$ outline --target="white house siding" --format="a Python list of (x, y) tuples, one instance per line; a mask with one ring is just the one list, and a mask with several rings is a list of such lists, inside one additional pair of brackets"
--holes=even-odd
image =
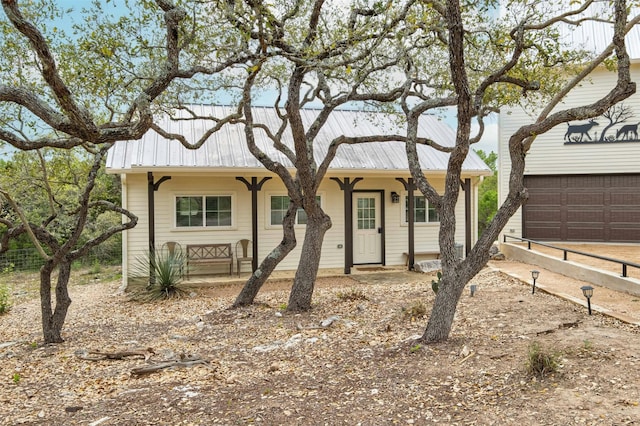
[[(564, 145), (567, 125), (563, 124), (536, 138), (526, 158), (525, 175), (537, 175), (618, 174), (640, 172), (640, 142), (580, 144)], [(520, 126), (532, 122), (536, 115), (531, 109), (529, 114), (521, 107), (501, 111), (499, 119), (499, 203), (503, 202), (508, 192), (509, 173), (511, 164), (508, 147), (509, 138)], [(559, 108), (579, 106), (594, 102), (615, 85), (616, 74), (600, 68), (592, 73), (590, 82), (585, 83), (574, 91)], [(522, 237), (522, 211), (520, 208), (504, 228), (503, 234)], [(634, 111), (634, 116), (624, 124), (635, 124), (640, 122), (640, 95), (636, 94), (624, 101), (624, 105)], [(603, 117), (599, 117), (594, 120), (600, 124), (590, 131), (592, 138), (598, 138), (609, 121)], [(636, 63), (632, 67), (632, 80), (638, 80), (640, 76), (640, 64)], [(614, 135), (620, 124), (607, 131), (607, 135)], [(575, 124), (587, 123), (583, 120), (570, 123)]]
[[(172, 178), (162, 183), (155, 193), (155, 216), (156, 246), (160, 247), (165, 241), (176, 241), (182, 244), (231, 243), (233, 250), (238, 239), (251, 238), (251, 193), (242, 182), (235, 180), (236, 174), (210, 174), (168, 173), (154, 172), (154, 180), (158, 181), (165, 174)], [(386, 265), (402, 265), (406, 261), (402, 253), (408, 250), (408, 227), (403, 222), (405, 192), (402, 184), (395, 180), (396, 174), (385, 177), (369, 177), (361, 175), (338, 175), (341, 180), (345, 178), (365, 177), (356, 185), (355, 190), (384, 190), (386, 242)], [(206, 229), (181, 229), (174, 227), (175, 195), (203, 195), (216, 193), (230, 193), (234, 196), (233, 228), (224, 230)], [(127, 174), (123, 182), (123, 204), (139, 217), (138, 225), (134, 229), (127, 231), (123, 241), (124, 246), (125, 265), (134, 265), (137, 258), (143, 257), (148, 252), (147, 173)], [(333, 226), (326, 234), (323, 245), (320, 268), (343, 268), (345, 251), (344, 228), (344, 195), (336, 182), (327, 178), (320, 187), (323, 209), (331, 217)], [(265, 183), (258, 195), (259, 262), (282, 240), (282, 228), (270, 226), (268, 220), (268, 198), (271, 193), (286, 194), (285, 186), (275, 177)], [(439, 225), (435, 224), (415, 224), (415, 251), (437, 250)], [(296, 226), (297, 247), (277, 268), (283, 270), (296, 270), (304, 237), (304, 226)], [(464, 221), (464, 193), (462, 190), (456, 212), (458, 223), (456, 242), (464, 243), (465, 236)], [(472, 208), (477, 205), (477, 178), (472, 178)], [(401, 195), (401, 203), (393, 204), (390, 195), (393, 190)], [(445, 180), (438, 178), (433, 181), (436, 189), (443, 190)], [(472, 235), (475, 242), (477, 217), (473, 217)], [(129, 270), (124, 268), (124, 280), (128, 279)], [(244, 177), (249, 180), (253, 174)]]

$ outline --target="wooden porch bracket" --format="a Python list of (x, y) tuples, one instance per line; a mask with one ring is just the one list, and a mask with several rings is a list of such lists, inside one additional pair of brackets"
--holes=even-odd
[(253, 240), (252, 249), (252, 272), (256, 272), (258, 265), (258, 214), (257, 193), (261, 190), (264, 183), (273, 177), (264, 177), (258, 182), (257, 177), (252, 177), (250, 182), (243, 177), (236, 177), (236, 180), (243, 182), (251, 193), (252, 207), (252, 242)]
[(352, 220), (353, 214), (353, 210), (352, 195), (355, 185), (364, 179), (360, 177), (356, 178), (352, 181), (346, 176), (343, 181), (336, 177), (331, 177), (330, 179), (335, 181), (343, 192), (344, 198), (345, 243), (345, 250), (344, 259), (345, 263), (344, 268), (344, 274), (348, 275), (353, 265), (353, 224)]

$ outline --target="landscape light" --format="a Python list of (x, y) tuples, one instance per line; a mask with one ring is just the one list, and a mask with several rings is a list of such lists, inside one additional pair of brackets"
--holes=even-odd
[(532, 294), (535, 294), (536, 282), (536, 281), (539, 276), (540, 272), (537, 270), (532, 270), (531, 272), (533, 280)]
[(477, 290), (477, 285), (473, 284), (471, 285), (470, 286), (470, 295), (472, 298)]
[(593, 290), (595, 289), (591, 286), (582, 286), (581, 289), (583, 293), (583, 295), (587, 298), (588, 312), (590, 316), (592, 313), (590, 300), (593, 295)]

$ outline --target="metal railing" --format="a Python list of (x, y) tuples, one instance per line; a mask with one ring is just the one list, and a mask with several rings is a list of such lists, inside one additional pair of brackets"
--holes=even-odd
[(628, 277), (627, 270), (628, 267), (632, 267), (640, 269), (640, 264), (617, 259), (584, 252), (577, 250), (554, 246), (554, 245), (519, 237), (507, 235), (504, 235), (504, 242), (507, 243), (507, 238), (510, 238), (524, 242), (527, 242), (527, 249), (530, 250), (533, 243), (542, 246), (562, 251), (563, 253), (563, 260), (568, 261), (568, 253), (572, 253), (618, 264), (622, 265), (622, 277)]

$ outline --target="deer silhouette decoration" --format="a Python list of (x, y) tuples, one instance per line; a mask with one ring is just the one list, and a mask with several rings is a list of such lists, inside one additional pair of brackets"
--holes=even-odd
[(573, 133), (579, 135), (579, 139), (577, 139), (578, 142), (582, 142), (585, 135), (589, 140), (593, 140), (592, 139), (588, 132), (590, 131), (592, 127), (600, 125), (592, 119), (588, 123), (577, 125), (572, 125), (567, 123), (568, 127), (567, 131), (564, 137), (567, 141), (571, 141), (572, 137)]
[(638, 140), (638, 126), (640, 123), (632, 124), (622, 126), (616, 133), (616, 140)]

